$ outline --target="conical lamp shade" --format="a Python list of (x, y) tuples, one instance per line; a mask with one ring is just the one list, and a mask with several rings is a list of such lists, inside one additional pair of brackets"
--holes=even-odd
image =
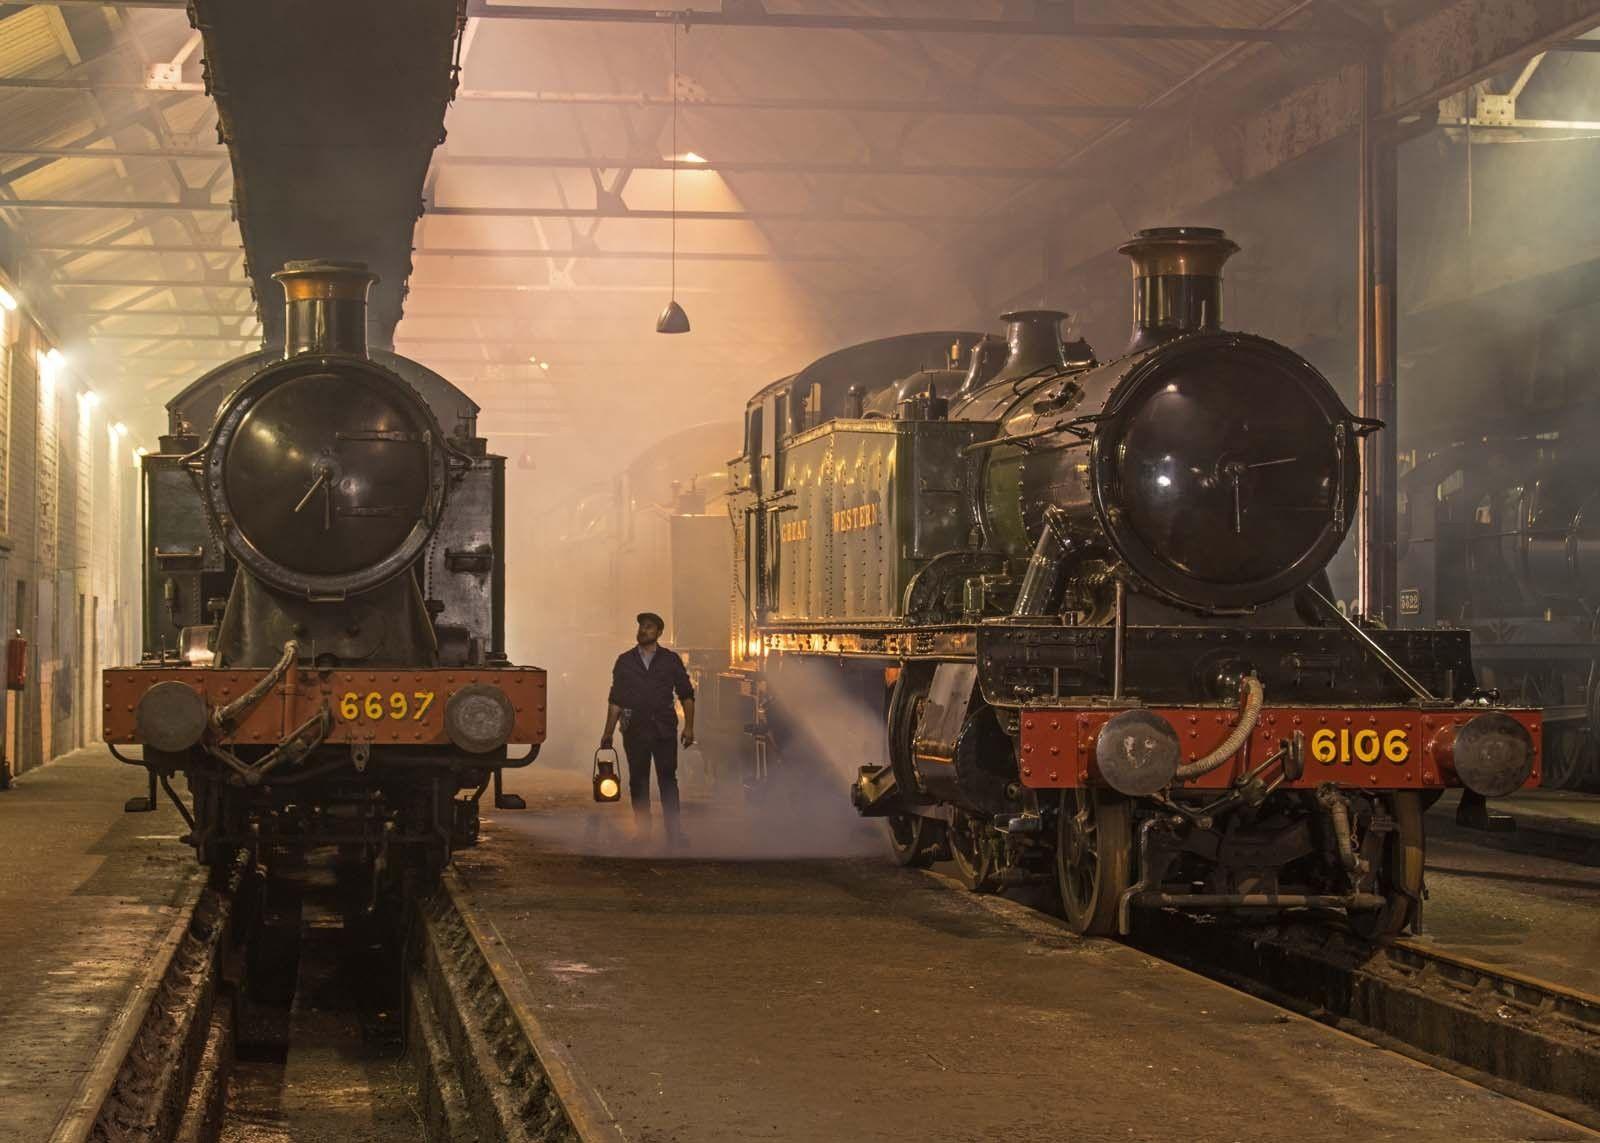
[(690, 332), (690, 322), (685, 311), (675, 299), (670, 301), (666, 308), (662, 311), (658, 319), (656, 327), (657, 332), (663, 334), (681, 334)]

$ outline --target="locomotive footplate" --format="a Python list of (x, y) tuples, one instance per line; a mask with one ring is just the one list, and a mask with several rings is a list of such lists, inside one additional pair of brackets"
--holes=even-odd
[[(1533, 709), (1472, 706), (1443, 709), (1373, 709), (1342, 707), (1265, 706), (1241, 747), (1213, 770), (1176, 782), (1177, 789), (1222, 790), (1256, 777), (1273, 782), (1276, 788), (1313, 790), (1326, 784), (1378, 790), (1437, 789), (1453, 786), (1538, 786), (1540, 778), (1541, 713)], [(1109, 755), (1126, 757), (1157, 739), (1174, 743), (1176, 764), (1193, 764), (1223, 747), (1243, 717), (1240, 710), (1213, 706), (1097, 706), (1092, 709), (1032, 706), (1020, 710), (1020, 784), (1035, 789), (1113, 786), (1101, 762)], [(1483, 791), (1495, 797), (1511, 791), (1492, 787)], [(1484, 747), (1485, 737), (1498, 732), (1503, 736)], [(1493, 770), (1494, 781), (1481, 777)]]
[[(275, 745), (321, 715), (328, 720), (326, 743), (452, 747), (448, 711), (465, 700), (496, 692), (509, 701), (512, 718), (506, 743), (541, 744), (546, 736), (546, 671), (531, 666), (486, 669), (414, 668), (371, 670), (293, 668), (228, 727), (211, 729), (212, 740), (237, 745)], [(186, 687), (202, 699), (204, 711), (213, 712), (247, 694), (263, 677), (264, 671), (179, 667), (140, 667), (104, 671), (104, 738), (113, 745), (143, 745), (151, 733), (149, 707), (140, 708), (161, 684)]]

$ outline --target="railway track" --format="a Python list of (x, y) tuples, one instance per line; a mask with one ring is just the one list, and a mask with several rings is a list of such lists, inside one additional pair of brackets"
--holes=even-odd
[(171, 931), (112, 1030), (49, 1143), (265, 1143), (380, 1138), (397, 1143), (594, 1143), (620, 1139), (602, 1102), (539, 1026), (521, 976), (452, 877), (428, 900), (385, 914), (352, 907), (351, 886), (327, 868), (301, 866), (264, 877), (241, 863), (227, 886), (200, 891)]
[(1591, 1128), (1600, 1129), (1600, 997), (1452, 953), (1421, 940), (1401, 940), (1375, 950), (1338, 927), (1296, 923), (1265, 927), (1202, 921), (1180, 915), (1156, 915), (1131, 938), (1135, 946), (1205, 975)]

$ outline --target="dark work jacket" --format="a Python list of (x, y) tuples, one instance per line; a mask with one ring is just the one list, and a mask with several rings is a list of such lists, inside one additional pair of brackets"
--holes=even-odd
[(609, 702), (625, 710), (624, 734), (650, 734), (669, 738), (675, 736), (678, 724), (674, 696), (685, 702), (693, 700), (695, 692), (681, 658), (669, 648), (659, 645), (647, 670), (637, 648), (630, 649), (619, 656), (614, 667)]

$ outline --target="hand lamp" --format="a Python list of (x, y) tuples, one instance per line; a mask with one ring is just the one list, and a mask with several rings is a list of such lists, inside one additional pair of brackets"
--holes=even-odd
[(614, 749), (602, 747), (594, 754), (592, 783), (594, 801), (598, 803), (613, 803), (621, 800), (621, 788), (618, 765), (618, 755)]

